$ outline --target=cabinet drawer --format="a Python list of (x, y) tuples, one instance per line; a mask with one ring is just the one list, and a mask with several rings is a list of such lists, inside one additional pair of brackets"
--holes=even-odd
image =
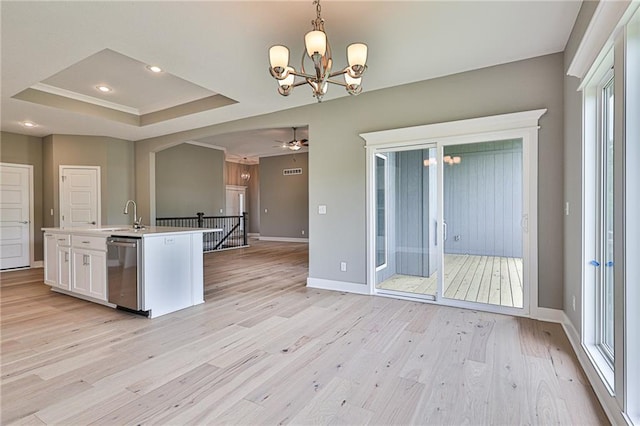
[(73, 235), (72, 238), (72, 246), (78, 248), (82, 248), (96, 250), (106, 251), (106, 237), (97, 237), (81, 236)]
[(55, 238), (57, 246), (70, 246), (71, 244), (71, 236), (68, 234), (52, 234), (53, 238)]

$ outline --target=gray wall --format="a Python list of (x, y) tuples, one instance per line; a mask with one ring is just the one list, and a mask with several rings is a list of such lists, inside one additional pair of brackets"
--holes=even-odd
[[(248, 233), (260, 233), (260, 207), (259, 198), (260, 194), (259, 183), (259, 167), (257, 164), (249, 165), (226, 161), (226, 185), (247, 186), (245, 206), (245, 210), (248, 214)], [(250, 174), (250, 178), (248, 182), (241, 179), (240, 175), (246, 169)]]
[[(582, 200), (582, 100), (581, 93), (577, 91), (579, 80), (575, 77), (566, 76), (565, 71), (564, 84), (564, 199), (570, 206), (570, 216), (564, 216), (564, 231), (563, 235), (564, 245), (564, 302), (563, 309), (580, 335), (581, 331), (582, 269), (582, 216), (581, 212)], [(597, 6), (597, 2), (586, 1), (582, 5), (578, 16), (564, 53), (564, 69), (567, 70), (576, 52), (578, 45)], [(576, 310), (574, 311), (572, 304), (573, 296), (576, 300)]]
[(156, 201), (157, 217), (193, 217), (199, 212), (204, 212), (206, 216), (212, 216), (224, 214), (225, 204), (225, 176), (224, 172), (225, 164), (223, 151), (190, 144), (181, 144), (161, 151), (156, 154)]
[(43, 148), (42, 138), (6, 132), (0, 132), (0, 162), (29, 165), (33, 165), (34, 193), (34, 260), (37, 261), (43, 260), (43, 235), (41, 231), (43, 224)]
[(46, 227), (59, 226), (59, 165), (76, 166), (100, 166), (101, 176), (101, 219), (102, 225), (113, 225), (129, 223), (129, 218), (123, 215), (122, 211), (127, 199), (134, 199), (134, 149), (133, 142), (114, 138), (95, 136), (51, 135), (44, 138), (43, 143), (43, 172), (44, 176), (43, 195), (44, 213), (54, 210), (54, 215), (45, 214), (44, 223)]
[[(539, 306), (562, 309), (563, 305), (563, 148), (563, 53), (558, 53), (436, 79), (375, 91), (364, 92), (357, 97), (347, 97), (315, 104), (307, 88), (296, 89), (309, 97), (309, 105), (302, 107), (136, 142), (136, 187), (143, 210), (149, 212), (151, 208), (148, 193), (150, 171), (149, 154), (168, 144), (237, 131), (290, 125), (294, 123), (308, 123), (311, 143), (309, 157), (309, 191), (310, 277), (361, 284), (366, 284), (365, 149), (360, 133), (544, 108), (549, 110), (540, 120), (539, 143), (539, 217)], [(318, 204), (327, 205), (327, 215), (317, 215)], [(340, 261), (348, 262), (348, 272), (340, 272)]]
[[(260, 172), (260, 237), (295, 238), (309, 238), (309, 178), (308, 153), (299, 153), (301, 154), (285, 155), (261, 158), (259, 168)], [(282, 169), (301, 168), (303, 174), (285, 176)]]
[(445, 147), (444, 155), (461, 156), (461, 163), (452, 165), (444, 165), (444, 219), (447, 224), (448, 237), (445, 243), (445, 253), (468, 254), (489, 256), (522, 257), (522, 229), (521, 225), (523, 200), (522, 193), (522, 141), (489, 142)]

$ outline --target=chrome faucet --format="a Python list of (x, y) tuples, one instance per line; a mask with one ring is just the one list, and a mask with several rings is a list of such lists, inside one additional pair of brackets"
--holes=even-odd
[(137, 215), (137, 206), (134, 200), (128, 200), (125, 205), (123, 213), (128, 215), (128, 210), (130, 202), (131, 203), (133, 203), (133, 228), (136, 229), (141, 229), (145, 227), (141, 224), (142, 220), (142, 217), (138, 218)]

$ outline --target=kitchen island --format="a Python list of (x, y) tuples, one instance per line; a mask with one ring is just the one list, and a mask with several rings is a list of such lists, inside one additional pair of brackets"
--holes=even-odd
[[(43, 228), (45, 244), (45, 283), (51, 286), (54, 291), (112, 307), (119, 307), (154, 318), (204, 302), (203, 262), (203, 232), (220, 232), (222, 229), (162, 227), (151, 226), (138, 229), (128, 226), (113, 226), (92, 229), (64, 228)], [(133, 247), (128, 252), (121, 247)], [(133, 305), (125, 301), (133, 300)]]

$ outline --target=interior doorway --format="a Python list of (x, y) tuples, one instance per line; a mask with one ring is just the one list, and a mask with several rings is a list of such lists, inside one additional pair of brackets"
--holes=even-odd
[(101, 222), (100, 170), (100, 166), (60, 166), (59, 172), (60, 178), (60, 227), (96, 228), (100, 226)]
[(0, 163), (0, 269), (19, 268), (30, 266), (33, 249), (32, 239), (33, 231), (33, 166), (16, 164)]

